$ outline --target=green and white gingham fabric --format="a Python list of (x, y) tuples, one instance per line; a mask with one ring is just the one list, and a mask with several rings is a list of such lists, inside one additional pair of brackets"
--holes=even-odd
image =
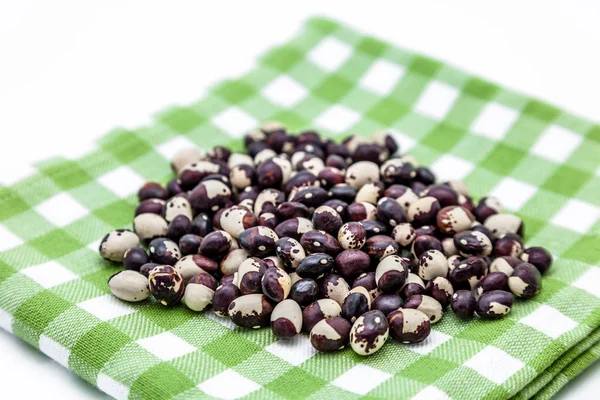
[[(55, 159), (38, 165), (36, 174), (0, 190), (0, 325), (117, 399), (258, 398), (280, 399), (359, 398), (470, 399), (547, 398), (600, 356), (600, 222), (600, 126), (535, 99), (508, 90), (431, 59), (387, 44), (325, 19), (311, 19), (299, 36), (263, 55), (256, 68), (240, 79), (225, 81), (213, 87), (205, 97), (192, 105), (171, 107), (157, 116), (154, 125), (134, 130), (116, 130), (100, 140), (95, 151), (77, 160)], [(110, 296), (106, 279), (121, 268), (103, 261), (96, 252), (101, 236), (114, 228), (131, 227), (137, 188), (146, 180), (165, 182), (170, 178), (169, 158), (180, 148), (194, 143), (206, 149), (221, 143), (242, 150), (241, 136), (265, 120), (281, 120), (293, 131), (312, 127), (337, 138), (349, 133), (366, 134), (388, 127), (394, 131), (403, 151), (413, 154), (423, 165), (430, 165), (441, 180), (463, 179), (477, 198), (490, 193), (500, 198), (509, 211), (518, 213), (525, 222), (527, 244), (547, 246), (557, 259), (543, 280), (543, 292), (531, 301), (517, 301), (508, 318), (497, 321), (460, 321), (449, 311), (423, 344), (408, 346), (391, 341), (375, 355), (364, 359), (348, 349), (334, 354), (317, 354), (303, 334), (290, 342), (278, 341), (268, 329), (242, 330), (211, 313), (195, 314), (183, 306), (167, 309), (152, 301), (129, 305)]]

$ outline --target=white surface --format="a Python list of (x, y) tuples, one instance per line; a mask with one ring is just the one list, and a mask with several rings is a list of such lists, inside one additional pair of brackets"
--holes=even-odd
[[(493, 5), (475, 1), (394, 3), (370, 2), (367, 9), (363, 4), (333, 1), (236, 3), (234, 11), (231, 3), (122, 1), (88, 2), (66, 1), (0, 2), (0, 138), (0, 183), (10, 183), (31, 172), (29, 163), (57, 154), (75, 158), (94, 146), (92, 141), (117, 125), (131, 127), (149, 123), (151, 114), (170, 104), (185, 104), (198, 98), (209, 84), (227, 76), (239, 75), (251, 67), (251, 60), (276, 43), (285, 42), (301, 25), (301, 21), (313, 14), (329, 15), (402, 46), (418, 50), (510, 87), (518, 89), (598, 121), (600, 98), (600, 58), (596, 49), (600, 48), (600, 3), (593, 1), (507, 1)], [(50, 359), (0, 329), (0, 346), (3, 350), (0, 374), (6, 397), (14, 389), (20, 398), (104, 398), (101, 393)], [(600, 387), (600, 367), (598, 363), (564, 389), (556, 398), (595, 398)], [(321, 61), (333, 65), (345, 54), (338, 47)], [(496, 131), (484, 122), (480, 131), (486, 136), (501, 137), (506, 128)], [(99, 376), (99, 384), (119, 396), (127, 394)], [(507, 119), (511, 116), (491, 114), (490, 118)], [(0, 247), (8, 242), (0, 240)]]

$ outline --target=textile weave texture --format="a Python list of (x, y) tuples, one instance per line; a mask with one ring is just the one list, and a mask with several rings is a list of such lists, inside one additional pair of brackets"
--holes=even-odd
[[(154, 124), (134, 130), (117, 129), (103, 137), (92, 152), (78, 159), (56, 158), (36, 165), (37, 173), (0, 190), (0, 325), (116, 399), (261, 398), (278, 399), (359, 398), (471, 399), (548, 398), (600, 356), (600, 245), (600, 126), (540, 101), (501, 87), (430, 58), (391, 45), (332, 21), (317, 18), (309, 20), (300, 33), (288, 42), (264, 54), (252, 70), (240, 78), (219, 83), (195, 104), (170, 107), (156, 116)], [(168, 160), (178, 149), (194, 144), (206, 149), (219, 143), (243, 151), (242, 136), (265, 121), (280, 120), (292, 131), (313, 128), (336, 139), (350, 133), (369, 135), (375, 130), (392, 129), (403, 153), (411, 153), (420, 163), (431, 167), (441, 181), (458, 178), (467, 184), (476, 200), (489, 193), (498, 197), (508, 210), (524, 218), (526, 244), (546, 246), (557, 259), (543, 279), (543, 291), (531, 301), (516, 300), (510, 315), (499, 321), (460, 321), (449, 310), (422, 345), (401, 345), (390, 340), (379, 352), (365, 359), (348, 349), (332, 354), (315, 353), (304, 334), (289, 342), (277, 341), (269, 329), (243, 330), (209, 312), (197, 314), (181, 305), (168, 310), (152, 300), (132, 305), (112, 298), (106, 284), (108, 277), (122, 268), (101, 259), (97, 252), (100, 237), (114, 228), (131, 228), (138, 187), (147, 180), (165, 182), (172, 177)]]

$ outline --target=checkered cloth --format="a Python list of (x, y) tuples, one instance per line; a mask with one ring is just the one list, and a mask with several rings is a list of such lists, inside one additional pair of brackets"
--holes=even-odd
[[(241, 78), (220, 83), (194, 105), (171, 107), (157, 116), (155, 125), (133, 130), (116, 130), (100, 140), (95, 151), (78, 160), (56, 159), (37, 165), (38, 173), (0, 191), (0, 325), (116, 398), (149, 399), (221, 397), (284, 398), (388, 398), (445, 399), (549, 397), (600, 355), (600, 279), (598, 234), (600, 230), (600, 126), (423, 56), (393, 46), (327, 20), (313, 18), (295, 39), (264, 54), (256, 68)], [(392, 127), (403, 151), (412, 153), (423, 165), (430, 165), (440, 180), (463, 179), (476, 198), (490, 193), (500, 198), (508, 210), (519, 214), (525, 222), (527, 244), (547, 246), (557, 259), (543, 280), (544, 289), (534, 300), (518, 301), (507, 318), (496, 321), (460, 321), (449, 311), (422, 345), (401, 345), (391, 341), (373, 356), (364, 359), (348, 349), (334, 354), (316, 354), (304, 334), (289, 342), (276, 340), (269, 329), (243, 330), (211, 313), (195, 314), (183, 306), (167, 309), (150, 300), (136, 305), (122, 302), (109, 295), (106, 279), (122, 267), (102, 261), (97, 252), (99, 238), (114, 228), (131, 227), (137, 188), (146, 180), (166, 182), (171, 176), (168, 159), (179, 149), (194, 143), (206, 149), (222, 143), (242, 151), (241, 136), (265, 120), (281, 120), (293, 131), (312, 127), (336, 138), (348, 133), (365, 134)]]

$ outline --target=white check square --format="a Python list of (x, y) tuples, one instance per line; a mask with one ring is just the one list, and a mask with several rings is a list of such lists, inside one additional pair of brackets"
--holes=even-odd
[(518, 118), (519, 114), (517, 110), (508, 107), (498, 103), (493, 102), (487, 104), (472, 124), (471, 129), (476, 135), (486, 137), (495, 140), (500, 140), (505, 137), (505, 136), (511, 127)]
[(333, 105), (327, 109), (315, 119), (315, 125), (328, 130), (334, 133), (341, 133), (346, 131), (360, 120), (361, 114), (342, 105)]
[(237, 106), (232, 106), (221, 112), (212, 119), (213, 124), (233, 138), (240, 138), (258, 126), (258, 121), (244, 110)]
[(163, 361), (168, 361), (192, 352), (197, 348), (170, 332), (165, 332), (157, 335), (137, 340), (137, 343), (142, 347)]
[(409, 400), (450, 400), (447, 394), (434, 386), (427, 386), (422, 390)]
[(231, 330), (237, 329), (237, 325), (234, 324), (229, 317), (221, 317), (216, 315), (213, 310), (209, 310), (203, 314), (208, 318)]
[(580, 233), (586, 233), (596, 222), (600, 217), (600, 208), (589, 203), (574, 199), (569, 199), (567, 202), (551, 220), (554, 225), (560, 226), (574, 231)]
[(523, 207), (534, 195), (538, 191), (536, 187), (521, 181), (515, 179), (511, 177), (506, 177), (501, 180), (497, 186), (493, 189), (489, 195), (498, 198), (503, 205), (510, 211), (517, 211)]
[(359, 83), (360, 87), (373, 92), (382, 96), (388, 96), (405, 73), (405, 69), (401, 66), (383, 59), (379, 59), (372, 64), (372, 65), (362, 77)]
[(177, 153), (182, 150), (190, 148), (198, 148), (198, 146), (184, 136), (176, 136), (176, 137), (157, 146), (156, 150), (160, 154), (166, 159), (170, 161), (173, 157)]
[(308, 54), (308, 59), (313, 63), (329, 73), (336, 70), (351, 56), (353, 50), (351, 46), (333, 37), (326, 37), (313, 48)]
[(435, 120), (441, 120), (445, 117), (452, 107), (459, 95), (458, 89), (439, 81), (432, 81), (424, 90), (415, 107), (416, 111)]
[(127, 400), (129, 396), (129, 388), (119, 382), (108, 376), (103, 373), (99, 373), (97, 378), (96, 385), (98, 388), (110, 396), (118, 400)]
[(465, 366), (470, 368), (482, 376), (499, 385), (503, 384), (512, 376), (524, 367), (524, 363), (501, 350), (492, 346), (487, 346), (470, 359), (466, 361)]
[(600, 267), (592, 267), (579, 277), (576, 281), (572, 283), (572, 286), (582, 289), (586, 291), (595, 296), (600, 298)]
[(549, 160), (560, 163), (565, 162), (570, 156), (573, 151), (584, 141), (582, 136), (567, 129), (556, 125), (552, 125), (542, 134), (533, 146), (531, 150), (532, 153)]
[(566, 316), (556, 309), (547, 305), (542, 304), (530, 314), (521, 319), (520, 322), (531, 327), (555, 339), (578, 326), (577, 322)]
[(264, 97), (265, 97), (272, 103), (284, 108), (290, 108), (294, 106), (305, 98), (307, 97), (308, 91), (305, 87), (287, 75), (281, 75), (269, 83), (262, 91)]
[(312, 347), (309, 338), (303, 335), (296, 335), (295, 337), (289, 340), (279, 340), (266, 347), (265, 350), (271, 353), (289, 363), (295, 366), (299, 365), (310, 358), (318, 352)]
[(134, 308), (119, 300), (109, 294), (87, 300), (78, 304), (79, 307), (103, 321), (107, 321), (119, 317), (131, 314), (137, 312)]
[(0, 252), (7, 251), (20, 245), (24, 243), (20, 238), (10, 231), (7, 227), (0, 223)]
[(361, 364), (356, 365), (335, 379), (332, 383), (334, 385), (345, 390), (362, 395), (365, 395), (380, 384), (392, 377), (392, 375), (374, 368)]
[(436, 160), (430, 167), (435, 174), (441, 182), (452, 180), (462, 180), (474, 170), (475, 166), (474, 164), (461, 158), (455, 156), (451, 154), (445, 154)]
[(36, 211), (46, 219), (58, 227), (64, 227), (89, 214), (89, 211), (71, 196), (64, 192), (62, 192), (39, 204), (35, 208)]
[(141, 186), (145, 183), (145, 179), (131, 168), (127, 166), (121, 166), (105, 174), (98, 178), (99, 183), (121, 198), (125, 198), (137, 192)]
[(100, 244), (102, 241), (102, 239), (99, 239), (87, 245), (86, 248), (96, 253), (98, 253)]
[(0, 309), (0, 327), (10, 333), (12, 333), (13, 332), (12, 327), (13, 320), (13, 316), (1, 308)]
[(228, 400), (233, 400), (247, 395), (259, 389), (260, 385), (244, 377), (231, 369), (228, 369), (196, 386), (210, 396)]
[(404, 154), (414, 148), (417, 142), (416, 140), (404, 133), (396, 131), (392, 131), (391, 133), (393, 137), (396, 141), (399, 147), (398, 154)]
[(428, 354), (447, 341), (451, 339), (451, 336), (439, 331), (435, 330), (431, 330), (430, 334), (425, 341), (416, 344), (408, 345), (407, 348), (418, 353), (422, 355)]
[(41, 334), (39, 341), (39, 350), (48, 356), (66, 368), (68, 368), (69, 364), (70, 350), (59, 343), (51, 339), (47, 335)]
[(49, 261), (49, 262), (39, 265), (26, 268), (21, 270), (22, 273), (30, 278), (46, 289), (77, 279), (78, 276), (65, 267), (60, 264), (56, 261)]

